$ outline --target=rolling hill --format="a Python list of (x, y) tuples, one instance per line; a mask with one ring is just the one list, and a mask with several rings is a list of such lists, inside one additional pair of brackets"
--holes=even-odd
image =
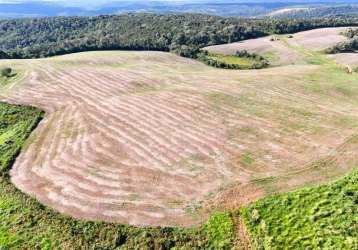
[[(72, 18), (54, 18), (1, 21), (1, 48), (7, 54), (17, 58), (0, 60), (0, 69), (11, 67), (14, 74), (0, 76), (0, 188), (0, 248), (17, 249), (231, 249), (303, 248), (356, 249), (356, 238), (358, 135), (357, 72), (347, 70), (344, 62), (324, 53), (325, 49), (345, 40), (342, 33), (357, 19), (327, 19), (286, 21), (278, 20), (249, 20), (232, 19), (200, 15), (168, 15), (137, 14), (133, 15)], [(182, 46), (197, 46), (218, 53), (232, 54), (237, 50), (250, 50), (270, 59), (270, 68), (249, 70), (229, 70), (210, 67), (192, 58), (184, 58), (169, 52), (176, 43)], [(139, 47), (148, 51), (127, 51), (111, 50), (104, 38), (120, 38), (133, 50)], [(204, 47), (218, 43), (229, 43), (229, 30), (238, 31), (234, 40), (243, 42)], [(120, 20), (126, 20), (126, 25), (114, 28), (110, 22)], [(135, 16), (149, 21), (138, 26), (132, 21)], [(165, 46), (158, 48), (156, 38), (167, 38)], [(46, 53), (50, 47), (57, 51), (61, 47), (61, 53)], [(198, 39), (194, 34), (199, 31), (207, 32)], [(174, 23), (185, 24), (176, 28), (167, 28)], [(85, 41), (90, 47), (75, 47)], [(63, 26), (75, 29), (62, 32)], [(160, 30), (154, 28), (169, 21), (166, 26), (160, 26)], [(113, 29), (120, 33), (109, 34)], [(136, 40), (140, 35), (147, 39)]]

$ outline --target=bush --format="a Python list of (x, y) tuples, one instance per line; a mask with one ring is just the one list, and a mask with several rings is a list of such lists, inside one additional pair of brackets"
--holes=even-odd
[(236, 56), (241, 57), (250, 57), (251, 56), (249, 52), (246, 50), (242, 50), (240, 51), (236, 51)]
[(0, 69), (0, 75), (3, 77), (10, 77), (12, 72), (12, 69), (8, 67)]
[(9, 57), (6, 53), (1, 50), (0, 51), (0, 59), (8, 59)]

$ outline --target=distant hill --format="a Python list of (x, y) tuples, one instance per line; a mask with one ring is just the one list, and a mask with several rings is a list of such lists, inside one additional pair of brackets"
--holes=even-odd
[(313, 18), (331, 16), (343, 16), (358, 15), (358, 4), (356, 5), (351, 5), (329, 6), (302, 6), (296, 7), (284, 8), (270, 12), (267, 16), (279, 18)]
[[(62, 4), (46, 1), (22, 1), (16, 1), (16, 4), (6, 1), (6, 3), (0, 3), (0, 18), (42, 17), (47, 16), (92, 16), (97, 15), (145, 12), (156, 13), (197, 13), (224, 16), (259, 17), (268, 15), (276, 17), (290, 17), (313, 16), (318, 13), (319, 16), (336, 15), (357, 14), (357, 6), (351, 8), (351, 4), (358, 4), (358, 0), (352, 1), (318, 1), (304, 1), (300, 0), (288, 1), (272, 1), (268, 0), (260, 1), (251, 0), (241, 1), (230, 0), (218, 1), (207, 0), (205, 1), (184, 1), (180, 2), (172, 1), (133, 1), (107, 2), (103, 4), (90, 3), (87, 5), (77, 3), (77, 1), (72, 2), (62, 2)], [(302, 11), (307, 8), (309, 11)]]

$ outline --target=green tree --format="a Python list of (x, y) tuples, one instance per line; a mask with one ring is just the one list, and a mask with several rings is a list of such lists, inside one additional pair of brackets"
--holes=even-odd
[(0, 69), (0, 75), (3, 77), (10, 77), (12, 72), (12, 69), (8, 67)]

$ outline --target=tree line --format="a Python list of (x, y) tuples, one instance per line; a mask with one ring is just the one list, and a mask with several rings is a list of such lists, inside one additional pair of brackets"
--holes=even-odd
[(196, 57), (201, 47), (217, 44), (222, 44), (260, 37), (275, 33), (280, 34), (297, 32), (311, 29), (325, 27), (358, 26), (358, 17), (333, 17), (310, 19), (257, 19), (227, 18), (215, 16), (196, 14), (154, 14), (138, 13), (136, 14), (110, 15), (90, 17), (58, 17), (0, 20), (0, 58), (38, 58), (84, 51), (99, 50), (144, 50), (171, 51), (185, 57)]

